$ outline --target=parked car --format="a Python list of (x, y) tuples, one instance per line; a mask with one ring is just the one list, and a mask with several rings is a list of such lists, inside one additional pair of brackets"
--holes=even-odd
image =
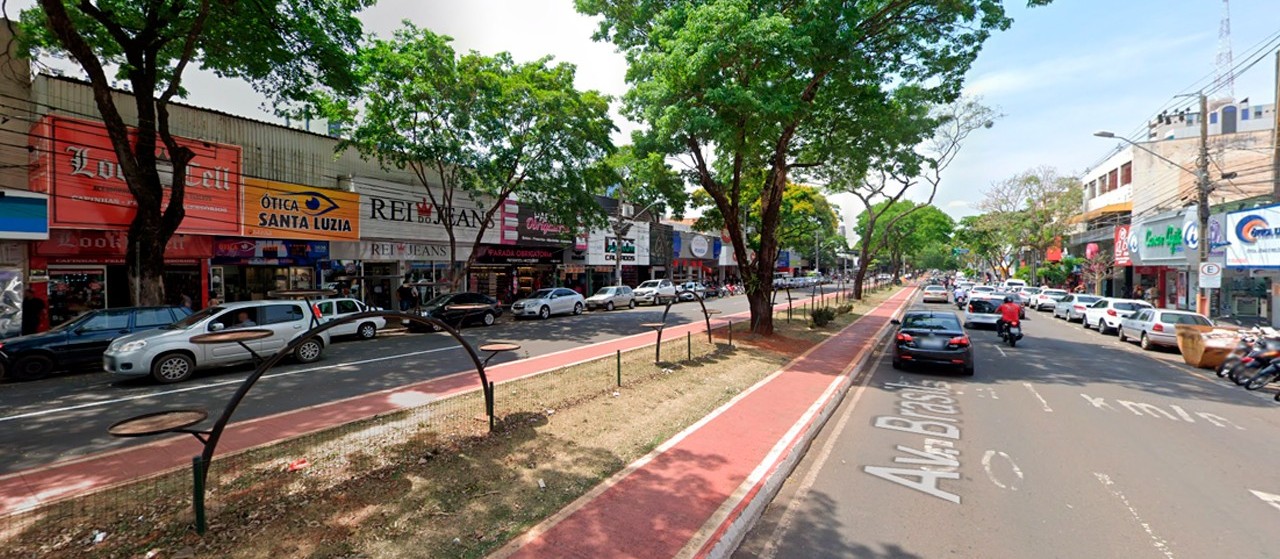
[(1139, 311), (1132, 316), (1121, 321), (1118, 336), (1121, 341), (1137, 340), (1143, 350), (1151, 350), (1156, 346), (1177, 347), (1176, 324), (1204, 326), (1214, 326), (1213, 322), (1205, 316), (1193, 312), (1147, 308)]
[(1144, 301), (1131, 299), (1103, 298), (1087, 308), (1085, 312), (1082, 324), (1086, 329), (1097, 327), (1099, 332), (1105, 334), (1118, 330), (1122, 320), (1132, 316), (1139, 310), (1151, 308), (1151, 305)]
[(1078, 320), (1083, 320), (1084, 314), (1088, 307), (1101, 300), (1100, 296), (1075, 294), (1062, 299), (1054, 306), (1053, 315), (1056, 318), (1062, 318), (1070, 322), (1074, 322)]
[[(336, 298), (326, 299), (315, 303), (315, 307), (319, 311), (321, 323), (325, 323), (339, 320), (353, 314), (357, 314), (371, 310), (377, 310), (354, 298)], [(373, 339), (379, 330), (385, 328), (386, 322), (384, 318), (376, 317), (354, 322), (348, 322), (328, 330), (331, 336), (340, 336), (355, 335), (362, 339)]]
[(548, 288), (539, 290), (528, 297), (514, 302), (511, 307), (512, 315), (517, 318), (535, 316), (542, 319), (546, 319), (555, 314), (570, 314), (577, 315), (582, 313), (585, 307), (585, 300), (580, 293), (564, 288)]
[(103, 353), (114, 339), (131, 333), (151, 330), (174, 322), (192, 314), (189, 308), (176, 306), (157, 306), (104, 309), (89, 311), (47, 331), (0, 341), (0, 377), (18, 380), (32, 380), (42, 378), (58, 371), (99, 364)]
[[(262, 300), (230, 303), (212, 306), (171, 324), (156, 329), (124, 336), (113, 341), (102, 356), (104, 370), (126, 376), (150, 376), (160, 383), (171, 383), (186, 380), (200, 369), (252, 362), (254, 356), (239, 343), (194, 344), (189, 340), (198, 335), (240, 328), (264, 329), (273, 332), (270, 337), (242, 342), (263, 358), (272, 355), (305, 334), (319, 320), (304, 301)], [(329, 331), (309, 337), (293, 351), (293, 356), (298, 362), (309, 363), (318, 360), (330, 342)]]
[(913, 310), (905, 312), (901, 320), (891, 321), (898, 327), (893, 346), (892, 366), (898, 370), (910, 364), (925, 364), (957, 367), (966, 375), (974, 375), (974, 361), (972, 345), (955, 312)]
[(635, 308), (636, 304), (635, 297), (632, 289), (627, 285), (617, 286), (603, 287), (590, 297), (585, 300), (588, 309), (593, 310), (597, 308), (602, 308), (609, 311), (619, 307)]
[(1067, 291), (1059, 289), (1043, 289), (1032, 298), (1031, 306), (1037, 311), (1052, 310), (1059, 300), (1070, 295)]
[(964, 328), (973, 328), (979, 325), (988, 325), (994, 329), (1000, 318), (998, 308), (1003, 302), (1003, 297), (989, 294), (975, 294), (970, 297), (966, 307), (967, 311), (964, 320)]
[(949, 299), (947, 289), (941, 285), (927, 285), (922, 292), (922, 302), (926, 303), (935, 302), (948, 303)]
[(646, 304), (656, 305), (668, 303), (676, 298), (676, 288), (670, 279), (656, 279), (643, 282), (633, 290), (633, 293), (637, 304)]
[[(437, 296), (421, 305), (419, 309), (420, 316), (438, 319), (456, 328), (470, 324), (493, 325), (503, 313), (503, 308), (498, 300), (483, 294), (472, 292), (457, 292)], [(428, 331), (427, 327), (415, 322), (407, 321), (406, 325), (411, 332)]]
[(677, 291), (680, 301), (695, 301), (695, 294), (703, 299), (707, 298), (706, 287), (698, 281), (689, 281), (680, 285)]

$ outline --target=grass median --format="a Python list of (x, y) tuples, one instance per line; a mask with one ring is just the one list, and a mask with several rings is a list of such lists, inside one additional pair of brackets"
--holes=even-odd
[(830, 336), (891, 295), (888, 289), (871, 294), (823, 328), (814, 328), (796, 312), (775, 314), (775, 336), (762, 339), (744, 332), (743, 323), (736, 323), (730, 350), (727, 329), (717, 329), (710, 344), (705, 335), (663, 341), (663, 361), (655, 365), (652, 346), (621, 354), (622, 386), (617, 385), (619, 365), (613, 356), (496, 386), (499, 430), (488, 434), (481, 394), (466, 394), (267, 447), (216, 459), (210, 473), (210, 532), (200, 537), (190, 530), (189, 472), (184, 470), (104, 492), (47, 511), (0, 538), (0, 557), (241, 557), (246, 558), (483, 557), (557, 511), (823, 339)]

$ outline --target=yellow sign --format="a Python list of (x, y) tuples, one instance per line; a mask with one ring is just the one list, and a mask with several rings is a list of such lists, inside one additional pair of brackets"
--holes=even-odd
[(251, 178), (245, 178), (244, 186), (242, 235), (247, 237), (307, 240), (359, 240), (359, 196), (354, 193)]

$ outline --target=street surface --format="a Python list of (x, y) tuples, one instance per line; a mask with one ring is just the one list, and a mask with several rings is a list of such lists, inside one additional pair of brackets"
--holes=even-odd
[[(40, 381), (0, 383), (0, 475), (100, 452), (148, 442), (144, 439), (120, 439), (109, 436), (105, 430), (118, 420), (161, 409), (202, 407), (217, 415), (253, 367), (246, 366), (200, 371), (190, 381), (169, 385), (97, 372), (64, 373)], [(303, 366), (287, 359), (261, 379), (238, 409), (234, 421), (260, 417), (401, 386), (474, 368), (462, 349), (446, 333), (416, 334), (387, 332), (370, 341), (335, 340), (318, 362)], [(496, 355), (491, 364), (526, 358), (649, 331), (642, 323), (660, 321), (664, 307), (644, 306), (632, 310), (598, 311), (576, 316), (556, 316), (546, 321), (503, 318), (492, 327), (468, 327), (461, 332), (475, 346), (494, 340), (512, 341), (523, 346), (517, 353)], [(670, 326), (703, 320), (701, 310), (696, 301), (675, 304), (667, 321)], [(707, 300), (706, 307), (720, 309), (725, 315), (747, 311), (746, 296)], [(785, 302), (784, 291), (777, 298)]]
[[(999, 343), (993, 330), (970, 330), (976, 351), (976, 376), (963, 377), (942, 371), (895, 371), (885, 354), (871, 373), (863, 373), (735, 557), (974, 558), (1074, 557), (1275, 557), (1274, 529), (1280, 519), (1280, 481), (1270, 469), (1280, 461), (1280, 447), (1273, 439), (1280, 430), (1280, 405), (1271, 400), (1272, 392), (1249, 393), (1207, 372), (1185, 366), (1176, 351), (1144, 352), (1136, 347), (1031, 310), (1024, 324), (1026, 336), (1015, 349)], [(955, 309), (954, 305), (929, 304), (932, 309)]]

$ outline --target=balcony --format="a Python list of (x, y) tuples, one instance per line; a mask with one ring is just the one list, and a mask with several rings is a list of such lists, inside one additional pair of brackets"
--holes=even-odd
[(1130, 213), (1132, 209), (1132, 184), (1121, 187), (1096, 197), (1086, 200), (1084, 212), (1073, 217), (1072, 221), (1076, 223), (1083, 223), (1114, 213)]

